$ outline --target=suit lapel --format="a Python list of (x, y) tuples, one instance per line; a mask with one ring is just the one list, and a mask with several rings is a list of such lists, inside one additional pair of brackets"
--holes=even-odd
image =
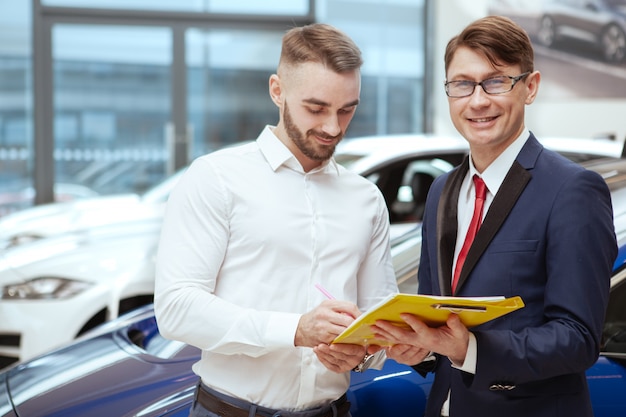
[(438, 267), (438, 276), (441, 295), (451, 295), (452, 265), (453, 263), (458, 222), (457, 218), (458, 206), (458, 201), (461, 185), (466, 174), (469, 169), (469, 160), (467, 156), (458, 168), (451, 172), (445, 184), (439, 200), (437, 216), (437, 225), (438, 247), (437, 251)]
[(461, 288), (467, 277), (509, 214), (531, 177), (531, 175), (518, 161), (514, 161), (506, 176), (487, 213), (482, 224), (479, 229), (467, 255), (466, 259), (460, 274), (457, 289)]
[[(470, 273), (516, 203), (519, 197), (531, 178), (530, 172), (543, 149), (532, 133), (509, 170), (485, 217), (483, 222), (469, 251), (459, 278), (457, 291), (461, 288)], [(438, 238), (437, 259), (438, 277), (441, 295), (451, 295), (452, 268), (457, 237), (458, 219), (458, 200), (462, 183), (469, 169), (469, 157), (466, 157), (460, 166), (451, 172), (445, 184), (440, 197), (437, 213), (437, 234)]]

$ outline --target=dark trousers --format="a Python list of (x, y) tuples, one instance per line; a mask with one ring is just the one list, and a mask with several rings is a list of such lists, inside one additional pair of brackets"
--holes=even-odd
[(227, 396), (212, 389), (201, 383), (199, 383), (197, 387), (189, 417), (351, 417), (349, 410), (350, 404), (347, 400), (345, 395), (327, 406), (314, 409), (297, 412), (275, 410), (260, 406), (235, 398)]

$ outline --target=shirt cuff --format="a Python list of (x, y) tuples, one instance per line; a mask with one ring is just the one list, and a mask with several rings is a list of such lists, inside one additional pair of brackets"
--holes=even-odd
[(477, 351), (477, 344), (476, 339), (472, 332), (469, 332), (469, 338), (468, 347), (464, 361), (461, 365), (452, 362), (452, 366), (464, 372), (474, 374), (476, 373)]
[(301, 314), (287, 313), (272, 313), (269, 319), (265, 334), (265, 343), (269, 346), (277, 348), (293, 347), (295, 335), (301, 316)]

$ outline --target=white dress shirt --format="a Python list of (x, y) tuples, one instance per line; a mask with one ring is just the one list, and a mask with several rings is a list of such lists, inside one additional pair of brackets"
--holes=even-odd
[(319, 283), (338, 299), (356, 302), (363, 311), (397, 289), (390, 254), (388, 212), (382, 195), (374, 184), (330, 160), (307, 173), (284, 144), (274, 135), (272, 126), (267, 126), (255, 142), (218, 151), (199, 158), (192, 163), (169, 198), (163, 225), (157, 260), (155, 299), (155, 310), (160, 330), (165, 337), (186, 342), (202, 349), (202, 358), (192, 367), (206, 385), (225, 394), (275, 409), (301, 410), (327, 403), (340, 397), (349, 387), (349, 373), (338, 374), (327, 370), (309, 348), (294, 347), (294, 337), (300, 317), (327, 299), (314, 285)]

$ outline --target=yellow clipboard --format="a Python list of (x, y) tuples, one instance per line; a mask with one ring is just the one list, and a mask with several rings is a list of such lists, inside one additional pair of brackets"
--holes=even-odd
[(364, 345), (373, 345), (388, 346), (389, 342), (375, 338), (370, 327), (378, 320), (386, 320), (402, 326), (407, 326), (399, 315), (403, 313), (410, 313), (416, 315), (428, 325), (434, 327), (444, 324), (451, 313), (458, 314), (462, 322), (469, 328), (482, 324), (524, 307), (522, 299), (518, 296), (509, 298), (499, 297), (450, 297), (397, 293), (389, 296), (358, 317), (353, 323), (334, 339), (333, 343), (346, 343)]

